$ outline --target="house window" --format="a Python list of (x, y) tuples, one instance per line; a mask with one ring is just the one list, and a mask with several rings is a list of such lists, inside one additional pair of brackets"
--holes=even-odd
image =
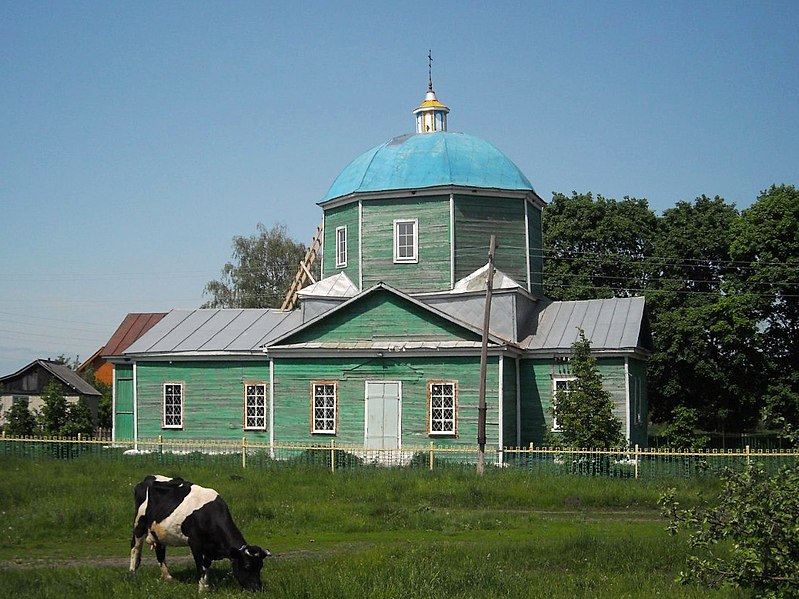
[(323, 382), (312, 382), (312, 433), (329, 434), (336, 434), (337, 385), (335, 382)]
[(183, 390), (184, 386), (183, 383), (164, 383), (163, 388), (163, 428), (174, 429), (181, 429), (183, 426)]
[(429, 435), (456, 435), (457, 431), (456, 425), (457, 387), (456, 382), (429, 382)]
[(266, 427), (266, 384), (262, 383), (245, 383), (245, 429), (254, 430), (264, 430)]
[[(571, 377), (569, 378), (555, 378), (553, 382), (553, 406), (555, 406), (555, 399), (559, 393), (563, 392), (568, 393), (570, 385), (570, 382), (575, 379)], [(560, 426), (557, 419), (557, 414), (553, 412), (552, 431), (560, 431)]]
[(407, 220), (394, 220), (394, 263), (414, 263), (418, 262), (418, 219), (411, 219)]
[(336, 267), (343, 268), (347, 266), (347, 226), (342, 226), (337, 228), (336, 229)]

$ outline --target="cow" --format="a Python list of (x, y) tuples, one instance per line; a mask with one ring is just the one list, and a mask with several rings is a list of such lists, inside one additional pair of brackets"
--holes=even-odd
[(208, 574), (213, 560), (230, 559), (234, 576), (245, 590), (259, 590), (261, 586), (260, 574), (264, 559), (272, 554), (256, 545), (249, 545), (234, 522), (226, 503), (215, 490), (197, 485), (180, 478), (170, 478), (158, 475), (149, 475), (136, 485), (134, 491), (135, 514), (131, 544), (130, 573), (134, 575), (140, 563), (142, 547), (145, 540), (155, 551), (163, 579), (168, 580), (172, 579), (165, 562), (167, 546), (189, 546), (197, 568), (200, 593), (208, 589)]

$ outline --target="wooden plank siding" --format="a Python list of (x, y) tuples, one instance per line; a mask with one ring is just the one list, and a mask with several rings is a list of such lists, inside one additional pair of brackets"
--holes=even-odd
[[(477, 413), (479, 389), (479, 356), (464, 357), (384, 358), (328, 358), (276, 359), (274, 363), (275, 377), (274, 405), (275, 427), (275, 443), (328, 443), (334, 438), (337, 444), (362, 446), (364, 442), (365, 388), (366, 381), (401, 381), (401, 446), (420, 447), (433, 441), (438, 445), (459, 445), (475, 447), (477, 434)], [(428, 385), (432, 381), (457, 381), (457, 436), (429, 435)], [(313, 381), (337, 381), (338, 390), (336, 435), (312, 434), (311, 385)], [(496, 447), (498, 441), (498, 357), (490, 357), (486, 388), (488, 412), (487, 423), (487, 443)]]
[[(322, 278), (335, 275), (343, 271), (357, 287), (359, 283), (359, 228), (358, 203), (354, 202), (339, 207), (327, 209), (324, 214), (323, 265)], [(342, 226), (347, 226), (347, 265), (343, 268), (336, 267), (336, 229)]]
[(455, 281), (460, 280), (487, 264), (490, 239), (491, 234), (496, 236), (497, 247), (494, 266), (512, 278), (523, 287), (527, 288), (527, 237), (525, 227), (524, 199), (456, 195), (454, 204), (455, 252)]
[(478, 342), (481, 338), (479, 334), (468, 330), (446, 319), (421, 308), (389, 291), (378, 289), (355, 303), (348, 309), (343, 309), (326, 317), (314, 325), (296, 333), (283, 340), (282, 343), (289, 344), (317, 341), (356, 341), (385, 339), (400, 341), (445, 340), (464, 339)]
[(543, 278), (544, 263), (543, 254), (542, 211), (543, 210), (529, 203), (527, 208), (528, 220), (528, 250), (530, 258), (530, 292), (537, 297), (544, 297)]
[[(406, 292), (413, 292), (446, 290), (450, 288), (450, 260), (449, 195), (420, 198), (411, 197), (387, 200), (364, 200), (362, 209), (363, 229), (366, 233), (362, 240), (363, 288), (367, 289), (380, 281)], [(398, 219), (418, 219), (418, 263), (394, 263), (394, 221)]]
[[(254, 441), (269, 442), (268, 431), (244, 430), (244, 383), (263, 383), (269, 385), (269, 365), (266, 359), (262, 361), (205, 361), (137, 362), (138, 437), (144, 439), (162, 435), (166, 439), (213, 439), (218, 440), (247, 438)], [(183, 429), (166, 429), (162, 427), (163, 383), (184, 383), (183, 399)]]
[(502, 394), (503, 400), (502, 411), (503, 435), (502, 439), (504, 447), (517, 447), (519, 443), (517, 432), (517, 366), (518, 362), (515, 358), (503, 357), (502, 380), (503, 380), (502, 389)]
[[(552, 426), (553, 372), (553, 360), (549, 358), (522, 359), (520, 382), (522, 390), (522, 411), (521, 415), (522, 437), (522, 444), (527, 445), (532, 442), (539, 446), (546, 442), (546, 437)], [(614, 406), (613, 414), (622, 421), (622, 430), (626, 431), (629, 416), (627, 412), (626, 379), (624, 358), (599, 358), (597, 360), (597, 368), (603, 380), (603, 388), (610, 392)]]

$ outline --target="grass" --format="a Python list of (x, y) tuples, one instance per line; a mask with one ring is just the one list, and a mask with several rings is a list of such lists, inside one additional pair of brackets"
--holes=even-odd
[[(109, 461), (94, 457), (36, 461), (0, 457), (0, 596), (29, 597), (170, 597), (195, 591), (195, 573), (184, 549), (169, 549), (175, 583), (160, 582), (154, 557), (149, 551), (137, 577), (127, 577), (133, 485), (150, 472), (179, 476), (217, 489), (229, 503), (235, 519), (249, 541), (269, 548), (276, 556), (266, 562), (263, 579), (270, 597), (290, 598), (497, 597), (743, 597), (732, 590), (710, 591), (673, 583), (686, 554), (685, 539), (668, 537), (655, 505), (666, 484), (639, 481), (569, 477), (534, 477), (516, 470), (491, 470), (481, 479), (470, 468), (435, 471), (363, 468), (337, 472), (295, 465), (243, 470), (235, 463), (158, 464), (152, 456)], [(672, 481), (686, 506), (719, 491), (716, 480)], [(228, 562), (213, 566), (214, 597), (243, 596), (230, 575)]]

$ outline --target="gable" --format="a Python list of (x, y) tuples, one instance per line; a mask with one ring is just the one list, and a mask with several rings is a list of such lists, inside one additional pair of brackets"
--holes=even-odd
[(439, 314), (416, 302), (382, 288), (361, 296), (345, 305), (324, 315), (308, 326), (278, 341), (279, 346), (304, 343), (340, 343), (385, 341), (442, 342), (465, 341), (471, 343), (480, 343), (480, 334)]

